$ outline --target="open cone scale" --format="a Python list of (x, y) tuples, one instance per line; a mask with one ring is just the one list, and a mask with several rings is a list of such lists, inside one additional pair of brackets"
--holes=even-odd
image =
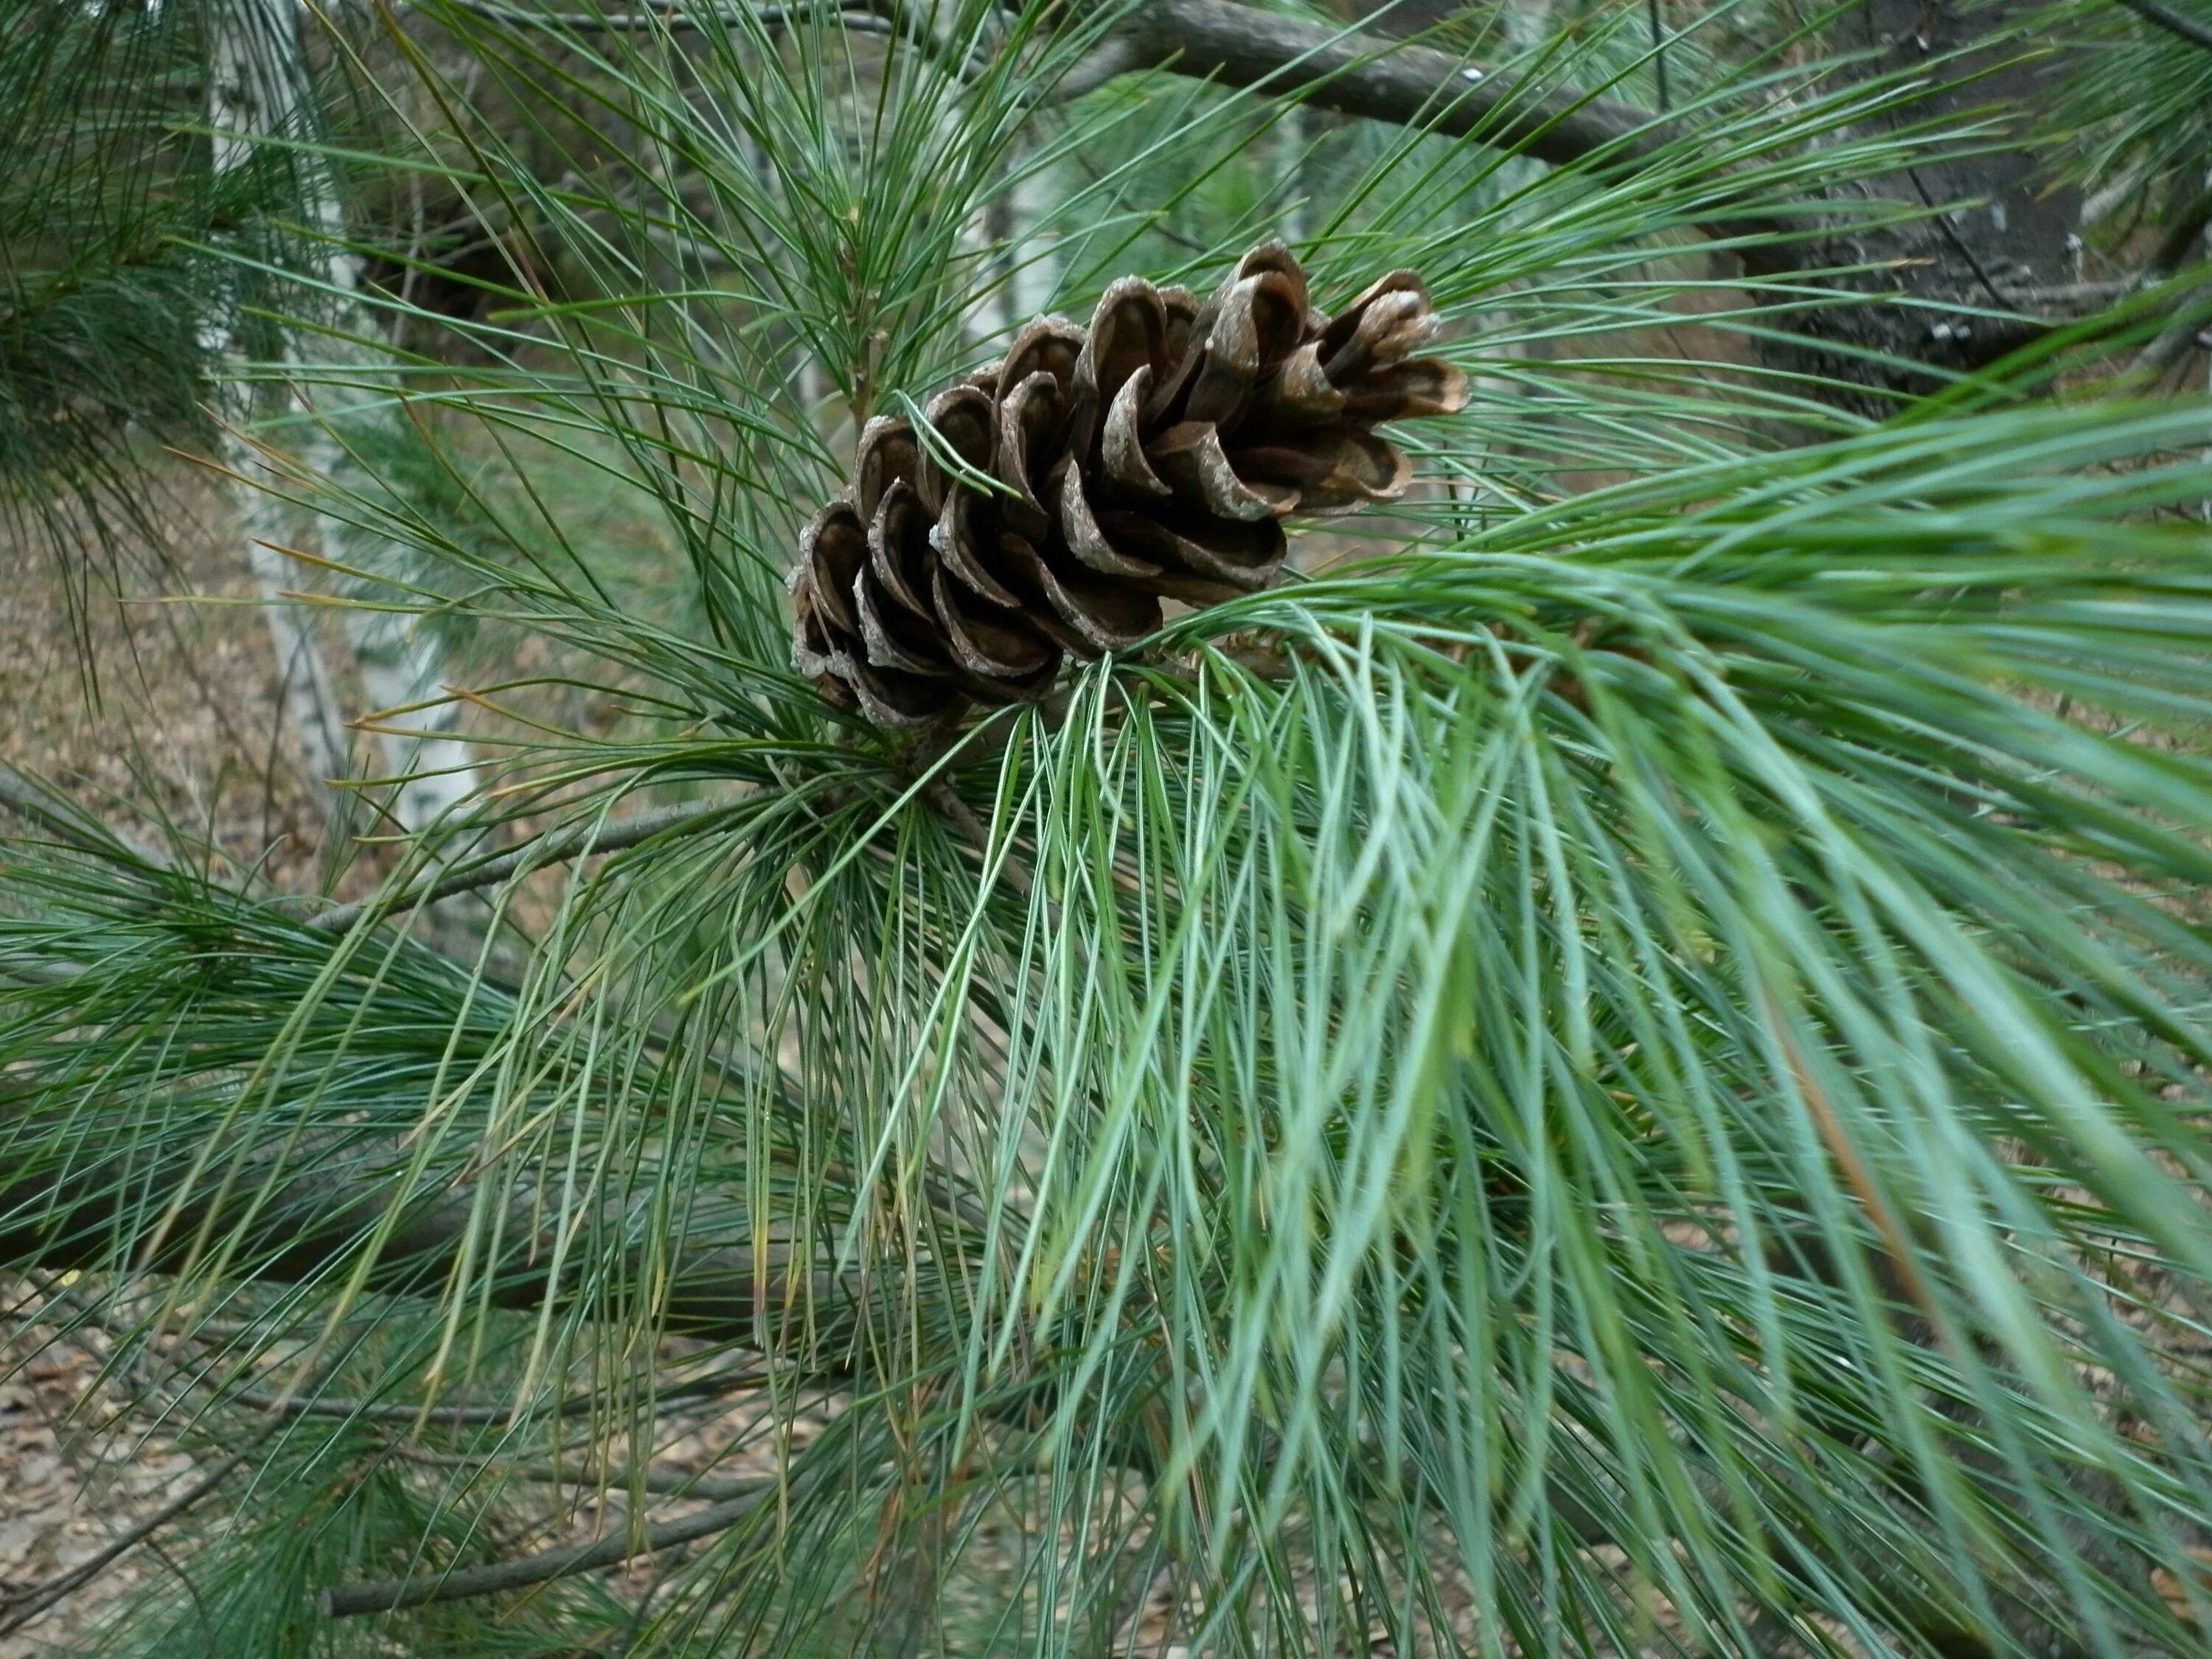
[(1387, 421), (1456, 412), (1467, 400), (1465, 376), (1449, 363), (1414, 355), (1437, 328), (1426, 289), (1410, 270), (1385, 276), (1331, 318), (1311, 308), (1304, 272), (1285, 248), (1269, 243), (1245, 255), (1211, 300), (1128, 277), (1106, 290), (1087, 329), (1049, 317), (1024, 327), (999, 366), (952, 386), (927, 405), (926, 434), (903, 419), (872, 419), (860, 434), (851, 485), (809, 522), (792, 575), (795, 665), (832, 700), (887, 726), (923, 726), (957, 718), (969, 706), (1041, 699), (1052, 687), (1066, 655), (1093, 657), (1134, 645), (1161, 627), (1163, 598), (1201, 605), (1269, 586), (1281, 574), (1286, 516), (1340, 512), (1401, 495), (1411, 478), (1407, 458), (1374, 428)]

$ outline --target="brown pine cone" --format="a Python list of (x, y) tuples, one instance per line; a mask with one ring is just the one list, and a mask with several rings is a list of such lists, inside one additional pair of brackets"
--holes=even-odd
[(1066, 652), (1089, 658), (1134, 645), (1163, 625), (1162, 597), (1201, 605), (1269, 586), (1282, 569), (1285, 515), (1336, 512), (1400, 495), (1411, 477), (1407, 459), (1372, 429), (1381, 421), (1456, 412), (1466, 402), (1465, 376), (1446, 362), (1412, 356), (1436, 328), (1426, 291), (1412, 271), (1391, 273), (1328, 319), (1310, 308), (1305, 276), (1287, 249), (1272, 243), (1249, 252), (1210, 301), (1130, 277), (1107, 289), (1087, 330), (1050, 317), (1025, 326), (997, 369), (972, 375), (930, 403), (926, 435), (905, 420), (872, 419), (860, 435), (852, 487), (817, 513), (804, 533), (793, 576), (795, 666), (832, 701), (889, 726), (917, 726), (956, 718), (971, 700), (993, 704), (1043, 697)]

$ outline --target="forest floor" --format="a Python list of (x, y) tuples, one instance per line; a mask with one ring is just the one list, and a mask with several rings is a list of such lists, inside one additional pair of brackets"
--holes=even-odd
[[(10, 1623), (9, 1597), (67, 1576), (191, 1487), (198, 1468), (191, 1456), (163, 1437), (130, 1441), (86, 1433), (101, 1410), (103, 1358), (90, 1347), (34, 1326), (22, 1326), (0, 1348), (0, 1627)], [(0, 1636), (0, 1659), (40, 1659), (57, 1640), (94, 1623), (166, 1568), (157, 1549), (131, 1552), (14, 1632)], [(27, 1288), (19, 1281), (0, 1286), (0, 1307), (13, 1307)]]
[[(305, 773), (281, 708), (276, 655), (225, 491), (182, 467), (159, 469), (139, 507), (161, 531), (100, 538), (67, 523), (58, 544), (34, 525), (0, 520), (0, 758), (114, 829), (158, 848), (173, 825), (199, 860), (213, 846), (230, 866), (276, 890), (310, 892), (324, 889), (332, 791)], [(64, 1333), (26, 1316), (57, 1287), (0, 1273), (0, 1659), (38, 1659), (90, 1631), (160, 1577), (191, 1588), (152, 1538), (14, 1629), (27, 1601), (141, 1527), (205, 1475), (194, 1456), (125, 1405), (124, 1387), (106, 1375), (112, 1344), (96, 1328)], [(725, 1479), (765, 1473), (751, 1449), (729, 1450), (765, 1407), (757, 1397), (739, 1396), (681, 1421), (649, 1461), (656, 1474), (713, 1471)], [(620, 1497), (583, 1492), (548, 1516), (538, 1547), (599, 1537), (619, 1514)], [(373, 848), (349, 858), (334, 895), (359, 897), (389, 866), (390, 850)], [(664, 1559), (602, 1579), (618, 1594), (646, 1589)], [(350, 684), (343, 637), (325, 626), (322, 641), (334, 678)], [(104, 538), (117, 544), (118, 564), (87, 566), (84, 549)], [(684, 1513), (686, 1499), (655, 1498), (656, 1518)], [(0, 822), (0, 838), (36, 830), (11, 817)], [(596, 708), (587, 703), (560, 711), (590, 726)]]
[[(155, 831), (125, 805), (151, 797), (178, 823), (205, 829), (235, 857), (270, 850), (279, 876), (312, 872), (319, 812), (313, 789), (283, 745), (271, 745), (278, 688), (274, 655), (258, 611), (242, 605), (252, 587), (219, 495), (188, 475), (172, 474), (155, 483), (147, 507), (171, 526), (162, 568), (143, 558), (106, 570), (60, 558), (33, 526), (0, 527), (0, 759), (58, 784), (82, 807), (146, 839)], [(89, 1346), (11, 1320), (0, 1353), (0, 1626), (8, 1623), (8, 1597), (80, 1565), (191, 1483), (195, 1466), (189, 1455), (161, 1438), (135, 1443), (126, 1457), (83, 1429), (100, 1407), (102, 1358)], [(0, 1659), (33, 1659), (165, 1570), (155, 1554), (138, 1549), (18, 1631), (0, 1637)], [(183, 605), (136, 598), (156, 591), (204, 593), (210, 603)], [(0, 1283), (0, 1309), (14, 1308), (28, 1286)]]
[(82, 544), (58, 550), (33, 527), (0, 523), (0, 760), (58, 785), (89, 812), (149, 842), (161, 835), (137, 804), (151, 800), (174, 823), (211, 838), (235, 860), (262, 859), (271, 879), (313, 884), (323, 816), (318, 786), (302, 775), (295, 745), (282, 739), (276, 657), (223, 495), (190, 474), (169, 469), (149, 482), (147, 507), (169, 526), (158, 557), (125, 531), (111, 563), (88, 562)]

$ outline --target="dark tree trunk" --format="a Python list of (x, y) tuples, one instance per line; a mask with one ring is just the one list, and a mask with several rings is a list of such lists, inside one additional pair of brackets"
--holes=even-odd
[[(2045, 158), (2029, 149), (1999, 147), (1996, 135), (1986, 153), (1909, 165), (1875, 190), (1856, 192), (1855, 211), (1875, 211), (1884, 198), (1913, 210), (1948, 209), (1905, 223), (1841, 229), (1809, 250), (1808, 269), (1864, 267), (1826, 280), (1869, 295), (1869, 305), (1809, 307), (1786, 313), (1786, 336), (1761, 342), (1760, 356), (1769, 367), (1820, 374), (1864, 391), (1836, 398), (1873, 416), (1889, 413), (1904, 399), (1932, 392), (1952, 376), (1980, 370), (2047, 332), (2062, 302), (2055, 296), (2077, 281), (2079, 192), (2049, 187)], [(2022, 0), (1971, 9), (1960, 0), (1867, 0), (1842, 26), (1838, 45), (1877, 50), (1870, 72), (1907, 70), (1923, 62), (1936, 83), (1908, 114), (1888, 118), (1894, 131), (1995, 112), (2016, 134), (2047, 94), (2052, 64), (2032, 59), (2021, 42), (1948, 57), (2027, 12)]]

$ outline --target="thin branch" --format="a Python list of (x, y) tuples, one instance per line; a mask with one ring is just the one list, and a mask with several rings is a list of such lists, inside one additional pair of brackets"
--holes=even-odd
[(48, 963), (0, 963), (0, 978), (14, 984), (32, 987), (69, 984), (79, 976), (76, 970), (60, 968)]
[(229, 1476), (255, 1455), (282, 1422), (269, 1423), (246, 1444), (171, 1502), (144, 1518), (87, 1560), (40, 1583), (1, 1595), (0, 1638), (14, 1633), (64, 1598), (91, 1582), (117, 1559), (179, 1517), (220, 1487)]
[(765, 1478), (744, 1495), (648, 1529), (640, 1540), (626, 1528), (591, 1545), (567, 1547), (478, 1567), (330, 1588), (322, 1592), (321, 1608), (326, 1618), (345, 1618), (501, 1593), (605, 1567), (617, 1566), (643, 1554), (656, 1553), (727, 1529), (754, 1514), (777, 1488), (776, 1481)]
[(395, 895), (376, 896), (339, 906), (313, 919), (307, 925), (314, 930), (341, 934), (372, 911), (378, 918), (458, 894), (497, 884), (521, 870), (568, 861), (577, 857), (621, 851), (659, 835), (684, 836), (710, 826), (714, 817), (745, 798), (741, 795), (655, 810), (612, 824), (597, 821), (537, 837), (521, 848), (464, 869), (445, 872)]
[[(849, 0), (832, 9), (803, 5), (643, 6), (635, 10), (614, 12), (544, 10), (504, 3), (504, 0), (442, 0), (450, 8), (512, 27), (592, 33), (704, 30), (711, 25), (726, 28), (750, 20), (768, 31), (811, 20), (826, 21), (850, 33), (902, 39), (933, 56), (945, 52), (945, 44), (932, 33), (926, 21), (908, 17), (896, 0)], [(948, 65), (958, 78), (972, 80), (981, 65), (963, 58)]]
[[(657, 1494), (726, 1502), (750, 1497), (758, 1490), (760, 1480), (714, 1477), (677, 1470), (623, 1469), (609, 1472), (603, 1480), (573, 1467), (532, 1463), (504, 1471), (512, 1477), (533, 1482), (617, 1492), (634, 1488)], [(394, 1443), (386, 1448), (386, 1454), (397, 1460), (430, 1468), (484, 1470), (500, 1461), (495, 1455), (444, 1453)]]
[(228, 1395), (227, 1401), (283, 1418), (313, 1418), (412, 1424), (421, 1422), (462, 1425), (496, 1425), (510, 1421), (516, 1414), (514, 1405), (423, 1405), (306, 1395), (276, 1395), (248, 1391)]
[(2204, 343), (2207, 323), (2206, 307), (2212, 303), (2212, 284), (2204, 284), (2187, 293), (2177, 307), (2177, 316), (2133, 361), (2127, 372), (2130, 376), (2163, 377)]
[[(1155, 69), (1279, 96), (1301, 92), (1312, 106), (1517, 149), (1554, 166), (1575, 165), (1603, 153), (1629, 165), (1652, 160), (1684, 130), (1632, 106), (1563, 89), (1541, 89), (1525, 77), (1462, 60), (1433, 49), (1316, 25), (1229, 0), (1149, 0), (1105, 33), (1088, 56), (1049, 88), (1056, 100), (1078, 97), (1125, 73)], [(645, 9), (621, 13), (538, 12), (495, 0), (447, 0), (465, 10), (515, 24), (593, 29), (695, 27), (751, 15), (768, 24), (825, 14), (799, 7)], [(873, 0), (828, 13), (846, 27), (913, 34), (894, 0)], [(1757, 228), (1749, 220), (1723, 221), (1698, 227), (1715, 238), (1731, 239)]]
[[(925, 798), (973, 843), (988, 865), (993, 848), (992, 834), (975, 812), (959, 798), (942, 777), (933, 780), (924, 790)], [(1009, 886), (1025, 900), (1032, 895), (1034, 884), (1026, 866), (1009, 846), (1001, 849), (1001, 872)]]
[[(633, 32), (650, 30), (705, 29), (710, 23), (726, 27), (750, 19), (767, 29), (825, 15), (824, 8), (802, 5), (726, 6), (711, 7), (645, 6), (629, 12), (550, 11), (504, 3), (500, 0), (443, 0), (447, 6), (487, 20), (514, 26), (586, 32)], [(896, 31), (896, 24), (856, 3), (841, 6), (825, 14), (843, 27), (860, 33), (888, 34)]]
[(1261, 87), (1273, 94), (1303, 89), (1313, 106), (1400, 125), (1427, 125), (1436, 132), (1512, 146), (1555, 166), (1579, 162), (1610, 149), (1630, 159), (1643, 159), (1676, 135), (1643, 111), (1602, 99), (1537, 89), (1522, 76), (1463, 62), (1442, 52), (1315, 25), (1228, 0), (1152, 0), (1115, 33), (1129, 68), (1159, 68), (1239, 88)]
[[(398, 1423), (480, 1425), (508, 1423), (518, 1414), (515, 1406), (415, 1404), (319, 1395), (278, 1395), (245, 1389), (221, 1395), (222, 1405), (246, 1407), (281, 1421), (303, 1418)], [(35, 1267), (21, 1269), (40, 1299), (37, 1318), (50, 1319), (56, 1306), (68, 1308), (71, 1329), (88, 1326), (117, 1345), (131, 1343), (137, 1334), (65, 1288), (52, 1283)], [(756, 1370), (734, 1375), (709, 1375), (659, 1392), (662, 1402), (694, 1399), (702, 1393), (714, 1398), (743, 1389), (763, 1386), (769, 1378)], [(165, 1417), (192, 1391), (220, 1388), (204, 1376), (183, 1379), (173, 1393), (164, 1393), (159, 1382), (149, 1382), (149, 1389)], [(588, 1412), (598, 1403), (594, 1395), (572, 1395), (556, 1407), (562, 1416)], [(184, 1364), (173, 1354), (166, 1357), (173, 1376), (183, 1377)], [(25, 1304), (0, 1313), (0, 1318), (21, 1319)], [(189, 1335), (201, 1340), (205, 1327), (196, 1327)], [(183, 1342), (187, 1334), (177, 1332), (172, 1340)], [(12, 1598), (0, 1594), (0, 1607)], [(193, 1364), (204, 1364), (204, 1352)]]
[(2212, 51), (2212, 27), (2188, 16), (2160, 0), (2117, 0), (2119, 3), (2148, 22), (2203, 49)]
[[(1565, 88), (1546, 88), (1520, 75), (1481, 65), (1434, 49), (1309, 23), (1231, 0), (1151, 0), (1132, 12), (1054, 91), (1069, 96), (1133, 70), (1156, 69), (1279, 97), (1297, 93), (1311, 106), (1510, 149), (1559, 167), (1598, 161), (1607, 170), (1632, 171), (1657, 161), (1689, 131), (1680, 124), (1628, 105)], [(1818, 226), (1777, 210), (1747, 208), (1735, 214), (1724, 210), (1690, 228), (1718, 241), (1781, 233), (1802, 239)], [(1737, 259), (1755, 274), (1772, 275), (1799, 267), (1802, 255), (1763, 243), (1735, 249)]]
[(1944, 239), (1960, 256), (1997, 310), (2017, 314), (2017, 307), (1999, 290), (1987, 270), (1954, 226), (1948, 211), (1938, 209), (1915, 167), (1908, 166), (1903, 169), (1905, 177)]
[(2212, 220), (2212, 189), (2207, 189), (2192, 200), (2178, 216), (2148, 263), (2148, 270), (2157, 276), (2169, 274), (2189, 264)]
[[(1313, 107), (1512, 149), (1556, 167), (1602, 160), (1630, 168), (1651, 161), (1688, 133), (1680, 124), (1629, 105), (1563, 88), (1545, 88), (1520, 75), (1475, 64), (1431, 48), (1307, 22), (1232, 0), (1148, 0), (1108, 31), (1086, 56), (1048, 88), (1055, 100), (1077, 98), (1124, 74), (1154, 69), (1278, 96), (1301, 94)], [(605, 14), (536, 13), (495, 0), (447, 0), (469, 10), (520, 22), (604, 28), (693, 26), (750, 14), (769, 23), (813, 14), (799, 7), (705, 8)], [(1718, 240), (1764, 232), (1806, 233), (1817, 226), (1771, 210), (1708, 220), (1693, 228)], [(834, 14), (847, 26), (906, 33), (896, 0), (868, 0)], [(2212, 47), (2212, 32), (2159, 0), (2119, 1), (2191, 40)], [(1755, 272), (1775, 275), (1800, 263), (1789, 250), (1761, 246), (1738, 249), (1738, 257)]]
[(1117, 33), (1109, 33), (1048, 90), (1055, 101), (1070, 101), (1085, 95), (1121, 76), (1147, 66), (1133, 44)]
[[(501, 1425), (513, 1420), (517, 1413), (514, 1405), (422, 1405), (315, 1395), (276, 1395), (242, 1390), (225, 1396), (225, 1402), (283, 1416), (413, 1424), (422, 1422), (454, 1425)], [(656, 1403), (684, 1402), (703, 1396), (716, 1398), (733, 1392), (765, 1386), (769, 1379), (763, 1372), (749, 1370), (733, 1375), (710, 1376), (659, 1390)], [(598, 1402), (592, 1395), (573, 1395), (558, 1407), (563, 1416), (587, 1412)]]
[[(338, 1261), (358, 1265), (365, 1242), (384, 1219), (409, 1163), (400, 1146), (383, 1143), (337, 1149), (300, 1176), (266, 1185), (252, 1176), (196, 1187), (157, 1235), (157, 1218), (136, 1211), (112, 1185), (45, 1169), (0, 1181), (0, 1264), (103, 1271), (129, 1260), (146, 1272), (178, 1273), (195, 1265), (194, 1238), (220, 1239), (231, 1278), (271, 1283), (311, 1282)], [(856, 1316), (851, 1280), (785, 1240), (768, 1244), (763, 1265), (750, 1238), (683, 1250), (667, 1272), (661, 1315), (669, 1331), (746, 1342), (760, 1334), (759, 1308), (783, 1306), (786, 1296), (842, 1305), (832, 1324)], [(382, 1293), (418, 1296), (446, 1281), (471, 1248), (474, 1188), (461, 1182), (412, 1195), (368, 1264), (366, 1288)], [(529, 1310), (568, 1303), (577, 1290), (549, 1274), (544, 1216), (527, 1190), (511, 1195), (507, 1215), (514, 1247), (498, 1260), (475, 1264), (489, 1306)], [(191, 1170), (189, 1147), (137, 1174), (150, 1190), (174, 1191)], [(290, 1404), (276, 1396), (245, 1402), (300, 1414), (319, 1414), (336, 1401)], [(410, 1420), (421, 1408), (392, 1403)]]

